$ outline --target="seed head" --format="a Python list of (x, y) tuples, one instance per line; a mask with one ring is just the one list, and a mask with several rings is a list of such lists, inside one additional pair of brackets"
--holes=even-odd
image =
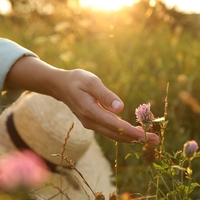
[(96, 192), (95, 195), (96, 195), (95, 200), (105, 200), (105, 196), (101, 193), (103, 192)]
[(117, 200), (117, 194), (116, 196), (115, 192), (112, 192), (109, 196), (109, 200)]
[(142, 161), (143, 159), (144, 163), (149, 164), (153, 163), (158, 157), (158, 152), (156, 148), (154, 147), (156, 146), (150, 143), (148, 143), (143, 147), (142, 152)]

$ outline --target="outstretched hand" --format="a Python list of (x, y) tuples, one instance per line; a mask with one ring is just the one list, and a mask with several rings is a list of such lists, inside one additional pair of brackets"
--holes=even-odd
[[(93, 74), (87, 71), (78, 69), (77, 70), (65, 71), (66, 75), (61, 80), (64, 87), (60, 87), (61, 91), (56, 94), (62, 94), (61, 99), (63, 102), (67, 104), (72, 111), (78, 118), (82, 123), (85, 128), (91, 129), (96, 131), (111, 139), (122, 142), (126, 142), (139, 141), (144, 142), (145, 138), (143, 130), (139, 127), (133, 126), (127, 122), (119, 118), (116, 114), (122, 111), (124, 107), (123, 103), (118, 96), (105, 87), (99, 78)], [(152, 133), (147, 133), (148, 141), (155, 144), (159, 144), (159, 139), (157, 135)], [(65, 85), (64, 81), (69, 84)]]
[[(10, 70), (7, 75), (4, 86), (8, 88), (17, 89), (24, 89), (48, 95), (53, 97), (65, 103), (77, 117), (81, 122), (85, 128), (91, 129), (100, 133), (109, 138), (117, 141), (130, 143), (134, 141), (138, 141), (145, 142), (145, 136), (142, 129), (134, 126), (119, 118), (116, 114), (122, 111), (125, 106), (118, 96), (105, 87), (99, 78), (93, 74), (87, 71), (79, 69), (71, 70), (64, 70), (53, 67), (42, 61), (36, 58), (28, 56), (24, 56), (15, 63)], [(147, 133), (148, 141), (155, 144), (159, 144), (159, 137), (155, 134), (151, 133)]]

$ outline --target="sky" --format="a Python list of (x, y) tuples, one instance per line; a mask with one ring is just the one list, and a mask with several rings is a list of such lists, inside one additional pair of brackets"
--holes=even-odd
[[(130, 6), (135, 2), (137, 2), (137, 0), (100, 0), (102, 1), (96, 0), (80, 0), (81, 5), (83, 6), (87, 6), (89, 5), (94, 8), (102, 8), (108, 10), (112, 9), (116, 10), (123, 6), (123, 5)], [(170, 7), (172, 7), (177, 6), (179, 10), (190, 13), (191, 12), (200, 13), (200, 0), (161, 0), (165, 3)], [(155, 0), (151, 0), (152, 4), (156, 3), (155, 2)]]
[[(89, 6), (95, 9), (113, 10), (117, 10), (121, 8), (123, 6), (131, 6), (133, 3), (139, 1), (137, 0), (80, 0), (80, 4), (85, 7)], [(178, 10), (183, 11), (189, 13), (200, 13), (200, 0), (161, 0), (164, 2), (170, 7), (172, 7), (176, 6)], [(8, 0), (0, 0), (0, 13), (4, 14), (4, 13), (8, 11), (10, 7)], [(151, 0), (151, 3), (154, 4), (155, 0)]]

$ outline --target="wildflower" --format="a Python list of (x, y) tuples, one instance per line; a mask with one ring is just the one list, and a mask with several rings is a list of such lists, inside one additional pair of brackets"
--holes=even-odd
[(199, 148), (197, 143), (195, 142), (197, 141), (192, 140), (187, 142), (184, 144), (183, 152), (184, 156), (188, 158), (189, 159), (191, 159), (195, 156), (198, 149)]
[(16, 189), (25, 188), (29, 188), (37, 186), (40, 183), (46, 180), (48, 176), (48, 172), (46, 166), (39, 156), (38, 157), (35, 153), (25, 150), (27, 151), (18, 152), (14, 152), (10, 154), (4, 156), (0, 164), (0, 189), (4, 190), (5, 191), (12, 191)]
[(135, 112), (137, 120), (138, 121), (143, 125), (145, 124), (149, 124), (149, 123), (151, 124), (154, 119), (154, 116), (150, 110), (150, 103), (146, 104), (143, 104), (141, 105), (137, 108), (136, 108)]

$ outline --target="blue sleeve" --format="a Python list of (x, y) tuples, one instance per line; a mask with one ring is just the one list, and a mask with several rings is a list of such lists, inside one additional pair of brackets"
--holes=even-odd
[[(4, 38), (0, 38), (0, 88), (1, 96), (0, 94), (1, 106), (0, 106), (2, 110), (3, 109), (16, 100), (16, 98), (20, 95), (22, 91), (16, 91), (16, 90), (12, 92), (12, 89), (11, 91), (7, 91), (7, 94), (12, 94), (16, 97), (14, 99), (12, 95), (2, 96), (2, 92), (6, 76), (9, 71), (14, 63), (20, 58), (25, 55), (37, 57), (37, 55), (25, 48), (10, 40)], [(19, 93), (19, 95), (16, 95), (16, 93)], [(8, 97), (10, 96), (11, 98)], [(1, 114), (1, 109), (0, 111)]]

